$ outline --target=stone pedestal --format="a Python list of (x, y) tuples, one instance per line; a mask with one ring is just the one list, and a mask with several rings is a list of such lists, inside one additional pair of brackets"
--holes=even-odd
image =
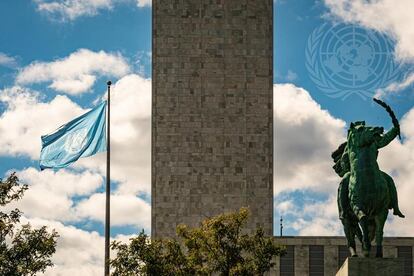
[(354, 258), (347, 258), (343, 265), (336, 274), (336, 276), (399, 276), (404, 275), (404, 260), (400, 258), (365, 258), (358, 257)]

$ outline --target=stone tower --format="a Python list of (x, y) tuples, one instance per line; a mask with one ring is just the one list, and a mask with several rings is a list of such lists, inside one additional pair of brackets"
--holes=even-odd
[(273, 234), (273, 98), (272, 94), (273, 78), (273, 0), (153, 0), (153, 25), (152, 118), (152, 236), (157, 237), (175, 236), (175, 226), (180, 223), (196, 226), (204, 218), (224, 212), (237, 210), (243, 206), (249, 207), (252, 214), (248, 226), (251, 230), (261, 225), (269, 236)]

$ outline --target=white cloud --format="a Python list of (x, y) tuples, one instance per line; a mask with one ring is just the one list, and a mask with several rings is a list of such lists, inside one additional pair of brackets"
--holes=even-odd
[(152, 0), (136, 0), (137, 4), (138, 7), (142, 7), (151, 6), (152, 2)]
[(337, 186), (338, 178), (332, 168), (331, 152), (335, 150), (345, 139), (344, 132), (345, 122), (335, 118), (314, 101), (306, 90), (295, 86), (291, 84), (274, 84), (274, 103), (275, 107), (274, 116), (274, 141), (275, 177), (274, 175), (275, 194), (287, 191), (291, 191), (299, 189), (312, 189), (316, 191), (333, 191)]
[[(30, 218), (22, 217), (21, 223), (30, 223), (35, 229), (43, 226), (47, 226), (49, 231), (55, 229), (59, 235), (57, 242), (56, 252), (52, 257), (52, 261), (55, 265), (47, 269), (44, 275), (49, 276), (97, 275), (102, 275), (104, 268), (104, 237), (94, 231), (88, 232), (70, 225), (65, 225), (60, 222), (38, 218)], [(136, 237), (133, 235), (116, 235), (110, 239), (129, 243), (130, 238)], [(111, 250), (111, 256), (112, 258), (117, 254)]]
[[(312, 100), (306, 91), (292, 85), (275, 85), (275, 164), (275, 184), (276, 200), (275, 213), (290, 217), (285, 222), (285, 228), (289, 227), (297, 231), (299, 235), (343, 235), (342, 226), (338, 218), (336, 202), (336, 192), (340, 179), (334, 172), (332, 168), (333, 163), (329, 153), (345, 140), (344, 134), (345, 127), (344, 122), (334, 118), (325, 111), (321, 110), (320, 106)], [(405, 139), (403, 143), (397, 140), (379, 151), (379, 163), (382, 170), (392, 175), (397, 187), (401, 209), (407, 218), (403, 219), (395, 217), (390, 212), (388, 221), (385, 226), (385, 235), (402, 236), (410, 236), (414, 227), (414, 222), (408, 218), (414, 217), (414, 207), (412, 202), (414, 171), (414, 107), (401, 119), (401, 130)], [(305, 194), (310, 192), (328, 199), (322, 200), (316, 197), (313, 202), (308, 200), (299, 204), (295, 200), (298, 191)]]
[[(414, 18), (411, 13), (414, 9), (414, 1), (410, 0), (401, 0), (397, 1), (391, 0), (379, 0), (375, 1), (357, 0), (324, 0), (325, 5), (329, 8), (331, 17), (350, 23), (360, 24), (364, 27), (373, 29), (385, 33), (396, 40), (395, 56), (398, 61), (408, 63), (414, 63)], [(375, 96), (380, 98), (407, 88), (414, 82), (414, 75), (410, 69), (409, 73), (401, 83), (397, 82), (391, 84), (387, 87), (377, 90)]]
[[(133, 225), (137, 227), (137, 232), (144, 228), (148, 234), (151, 224), (151, 209), (150, 205), (141, 199), (133, 195), (123, 195), (113, 194), (111, 197), (111, 225), (116, 226), (129, 225)], [(77, 205), (76, 210), (77, 215), (85, 219), (90, 219), (104, 223), (105, 217), (105, 209), (103, 208), (105, 205), (105, 193), (98, 193), (82, 201)]]
[[(26, 218), (31, 219), (43, 219), (69, 223), (72, 222), (88, 221), (92, 220), (104, 223), (105, 209), (105, 194), (100, 192), (96, 193), (96, 190), (104, 184), (103, 178), (101, 175), (87, 171), (81, 172), (74, 172), (63, 169), (56, 172), (51, 170), (39, 171), (33, 168), (29, 168), (24, 170), (16, 172), (22, 184), (28, 184), (29, 188), (22, 199), (14, 203), (7, 206), (8, 210), (17, 208), (23, 212)], [(135, 226), (137, 232), (143, 229), (150, 233), (151, 215), (150, 206), (148, 203), (132, 194), (118, 194), (116, 188), (111, 195), (111, 226), (124, 226), (126, 225)], [(80, 197), (84, 198), (79, 200)]]
[[(111, 93), (111, 175), (113, 180), (120, 182), (118, 192), (125, 194), (150, 193), (151, 131), (151, 80), (132, 74), (124, 77), (114, 84)], [(40, 153), (40, 136), (52, 132), (60, 126), (78, 116), (86, 111), (65, 96), (57, 96), (49, 102), (41, 102), (36, 92), (19, 87), (13, 87), (2, 90), (0, 94), (0, 101), (6, 103), (6, 109), (0, 117), (0, 154), (13, 156), (24, 155), (28, 156), (37, 161)], [(98, 171), (103, 175), (105, 174), (105, 154), (99, 154), (91, 157), (81, 159), (74, 165)]]
[[(393, 215), (391, 210), (384, 228), (384, 236), (412, 236), (412, 230), (414, 227), (414, 222), (410, 218), (414, 217), (414, 206), (412, 200), (412, 194), (414, 194), (414, 186), (411, 181), (414, 177), (414, 109), (412, 109), (401, 119), (401, 129), (405, 139), (404, 144), (397, 140), (395, 140), (389, 145), (379, 151), (379, 164), (381, 169), (392, 176), (395, 182), (397, 188), (399, 199), (399, 205), (406, 218), (402, 219)], [(283, 201), (275, 207), (276, 212), (286, 213), (293, 216), (293, 221), (289, 222), (288, 226), (297, 231), (299, 235), (343, 235), (342, 226), (338, 218), (336, 202), (336, 191), (332, 191), (325, 193), (329, 196), (328, 200), (307, 204), (302, 207), (292, 204), (289, 200)], [(289, 199), (289, 193), (283, 196)], [(339, 183), (339, 176), (336, 182)]]
[[(411, 13), (414, 9), (414, 1), (408, 0), (402, 0), (398, 1), (388, 0), (367, 1), (363, 0), (323, 0), (330, 10), (330, 14), (337, 18), (346, 22), (354, 23), (386, 33), (396, 40), (396, 58), (400, 61), (410, 63), (414, 63), (414, 18)], [(414, 208), (411, 197), (414, 192), (414, 186), (412, 182), (414, 175), (414, 109), (412, 109), (401, 119), (401, 130), (405, 138), (404, 142), (394, 141), (387, 147), (380, 150), (379, 157), (380, 168), (386, 172), (391, 173), (396, 184), (399, 196), (400, 208), (407, 217), (403, 219), (395, 217), (390, 213), (388, 223), (385, 224), (385, 235), (406, 236), (411, 236), (414, 225), (412, 218), (414, 215)], [(376, 97), (383, 97), (389, 94), (398, 92), (407, 88), (414, 83), (414, 76), (411, 71), (401, 83), (393, 83), (387, 87), (378, 91)]]
[[(140, 214), (140, 210), (148, 210), (149, 206), (138, 199), (132, 200), (131, 198), (140, 193), (149, 193), (150, 189), (151, 119), (151, 81), (136, 75), (128, 75), (114, 84), (111, 96), (111, 123), (112, 127), (111, 136), (112, 147), (111, 162), (111, 172), (112, 180), (119, 182), (118, 187), (114, 192), (119, 194), (119, 198), (126, 196), (125, 200), (130, 200), (136, 210), (135, 214)], [(27, 155), (34, 160), (38, 160), (40, 149), (40, 135), (51, 132), (58, 127), (86, 111), (78, 106), (65, 96), (57, 96), (49, 102), (41, 102), (35, 92), (13, 86), (2, 91), (0, 98), (8, 106), (0, 118), (0, 154), (7, 155)], [(73, 203), (70, 197), (70, 191), (56, 195), (49, 185), (37, 185), (27, 197), (28, 206), (34, 206), (35, 197), (44, 198), (48, 195), (48, 202), (37, 202), (41, 205), (34, 208), (28, 208), (28, 212), (36, 215), (46, 210), (55, 204), (55, 212), (50, 212), (48, 218), (57, 218), (60, 214), (64, 220), (75, 219), (81, 219), (92, 215), (79, 207), (80, 214), (71, 209)], [(69, 182), (71, 186), (81, 181), (74, 179), (58, 179), (62, 173), (49, 175), (48, 171), (40, 173), (30, 170), (22, 173), (34, 183), (47, 179), (49, 184)], [(92, 157), (80, 159), (74, 166), (82, 167), (105, 174), (105, 154), (99, 154)], [(119, 223), (138, 225), (149, 230), (149, 211), (139, 219), (128, 214), (129, 220), (121, 214), (115, 215), (120, 218)], [(97, 195), (88, 201), (97, 203)], [(67, 211), (67, 215), (62, 215)]]
[(104, 244), (104, 238), (96, 232), (88, 232), (77, 228), (73, 226), (67, 226), (59, 222), (37, 218), (27, 219), (23, 218), (22, 222), (24, 223), (28, 222), (36, 228), (45, 225), (50, 229), (55, 229), (60, 236), (57, 241), (56, 253), (52, 256), (52, 261), (55, 265), (47, 270), (45, 275), (56, 276), (87, 275), (98, 275), (103, 274)]
[(410, 73), (402, 82), (394, 82), (389, 85), (385, 88), (383, 89), (379, 89), (376, 93), (374, 97), (381, 98), (382, 98), (389, 94), (393, 93), (397, 93), (405, 89), (410, 86), (414, 83), (414, 73)]
[(29, 185), (29, 189), (21, 200), (11, 205), (10, 208), (19, 208), (27, 217), (32, 218), (36, 217), (46, 219), (50, 219), (62, 221), (74, 221), (83, 218), (74, 211), (74, 202), (72, 198), (75, 196), (87, 196), (91, 194), (104, 183), (102, 176), (87, 171), (80, 173), (73, 173), (66, 170), (61, 170), (54, 172), (51, 170), (46, 170), (41, 172), (33, 168), (29, 168), (22, 171), (18, 171), (17, 174), (21, 182)]
[(389, 34), (396, 39), (396, 57), (401, 61), (414, 62), (414, 18), (411, 13), (414, 9), (414, 1), (410, 0), (379, 0), (375, 1), (357, 0), (324, 0), (325, 5), (330, 9), (330, 14), (346, 22), (362, 24), (360, 25), (377, 30)]
[(298, 221), (299, 223), (293, 225), (299, 233), (299, 235), (312, 236), (325, 236), (340, 235), (344, 235), (343, 228), (341, 223), (338, 217), (338, 212), (336, 198), (336, 194), (332, 194), (328, 200), (315, 203), (304, 206), (302, 214), (312, 218), (311, 220), (305, 220), (303, 219)]
[[(132, 0), (75, 0), (55, 0), (51, 1), (41, 0), (33, 0), (37, 7), (38, 11), (46, 14), (60, 20), (65, 21), (67, 20), (72, 21), (80, 17), (85, 16), (89, 16), (89, 17), (97, 15), (100, 11), (107, 10), (111, 10), (116, 4), (124, 2), (132, 2)], [(151, 0), (135, 0), (137, 6), (141, 8), (144, 7), (151, 6)]]
[[(292, 225), (298, 230), (300, 236), (343, 236), (345, 235), (343, 231), (342, 225), (337, 216), (333, 219), (317, 216), (310, 221), (300, 220)], [(297, 222), (303, 222), (301, 224)]]
[(287, 83), (285, 82), (291, 83), (296, 80), (298, 79), (298, 77), (297, 73), (289, 69), (286, 73), (287, 74), (281, 74), (283, 73), (276, 72), (276, 78), (281, 81), (279, 81), (277, 82), (283, 83)]
[(335, 192), (329, 192), (329, 197), (323, 200), (314, 198), (311, 197), (318, 195), (322, 195), (327, 196), (324, 193), (307, 195), (305, 191), (299, 201), (297, 197), (295, 202), (289, 199), (299, 196), (297, 194), (288, 192), (277, 198), (282, 201), (276, 205), (275, 210), (276, 214), (284, 216), (284, 228), (296, 231), (298, 235), (311, 236), (321, 236), (344, 235), (343, 227), (339, 219)]
[[(340, 179), (332, 168), (333, 163), (330, 155), (345, 139), (345, 122), (332, 116), (317, 103), (313, 100), (307, 91), (292, 84), (274, 84), (274, 136), (275, 162), (274, 167), (275, 214), (284, 216), (285, 228), (293, 229), (300, 235), (329, 235), (342, 234), (342, 228), (338, 217), (336, 203), (336, 192)], [(304, 202), (297, 202), (298, 190), (305, 194), (320, 195), (329, 198), (326, 200), (311, 200), (304, 198)]]
[(297, 79), (298, 78), (297, 74), (293, 71), (292, 70), (288, 70), (286, 77), (287, 81), (291, 82)]
[(135, 71), (141, 76), (148, 76), (150, 71), (151, 71), (152, 53), (151, 51), (139, 51), (133, 56), (134, 62), (134, 71)]
[(87, 49), (80, 49), (64, 58), (49, 62), (40, 62), (36, 61), (20, 70), (16, 78), (16, 84), (26, 85), (45, 82), (50, 83), (49, 87), (57, 91), (74, 95), (83, 93), (90, 90), (98, 77), (107, 76), (122, 77), (131, 70), (126, 59), (120, 53), (107, 53), (104, 51), (94, 52)]
[[(111, 90), (111, 175), (117, 180), (121, 182), (119, 186), (118, 192), (126, 194), (135, 194), (139, 192), (150, 193), (151, 149), (151, 80), (143, 78), (135, 74), (131, 74), (124, 77), (114, 84)], [(105, 171), (105, 158), (97, 156), (80, 160), (79, 165), (100, 170), (103, 174)]]
[(390, 145), (380, 150), (379, 159), (380, 168), (393, 176), (398, 192), (400, 208), (407, 218), (403, 219), (394, 217), (390, 213), (389, 217), (393, 217), (391, 221), (385, 225), (385, 234), (389, 235), (408, 236), (412, 236), (412, 229), (414, 229), (414, 222), (412, 219), (414, 216), (414, 206), (412, 198), (414, 191), (413, 178), (414, 180), (414, 108), (405, 114), (401, 121), (401, 130), (405, 139), (403, 143), (397, 140), (393, 141)]
[(113, 0), (65, 0), (55, 1), (33, 0), (37, 6), (37, 11), (45, 13), (54, 16), (63, 20), (73, 20), (79, 17), (84, 16), (93, 16), (97, 14), (101, 10), (107, 10), (113, 8)]
[(22, 155), (30, 156), (33, 160), (38, 160), (40, 152), (40, 137), (45, 134), (50, 133), (57, 128), (85, 111), (65, 96), (59, 95), (49, 102), (41, 102), (37, 93), (22, 87), (14, 86), (16, 87), (7, 88), (1, 91), (0, 96), (0, 102), (6, 103), (6, 110), (0, 115), (0, 154), (13, 156)]
[(151, 168), (151, 80), (143, 78), (137, 75), (127, 75), (116, 83), (113, 88), (112, 99), (113, 109), (111, 121), (111, 126), (113, 126), (113, 164), (115, 168), (114, 176), (123, 183), (119, 188), (120, 192), (128, 193), (142, 191), (150, 193)]
[(7, 55), (7, 54), (0, 52), (0, 66), (10, 67), (11, 68), (15, 68), (17, 65), (17, 60), (13, 57)]
[(282, 216), (289, 214), (296, 214), (295, 209), (295, 205), (293, 201), (291, 200), (285, 200), (280, 202), (276, 201), (274, 207), (275, 213)]

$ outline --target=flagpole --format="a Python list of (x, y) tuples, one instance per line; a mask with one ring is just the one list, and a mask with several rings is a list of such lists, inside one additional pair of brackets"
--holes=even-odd
[(106, 202), (105, 211), (106, 209), (105, 218), (105, 269), (104, 276), (110, 276), (110, 267), (109, 263), (110, 259), (110, 91), (111, 81), (108, 81), (107, 84), (107, 151), (106, 174)]

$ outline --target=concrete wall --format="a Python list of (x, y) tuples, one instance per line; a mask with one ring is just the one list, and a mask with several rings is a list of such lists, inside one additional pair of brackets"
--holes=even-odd
[(336, 274), (336, 276), (361, 276), (359, 275), (368, 276), (404, 276), (404, 260), (400, 258), (380, 258), (382, 259), (374, 258), (347, 258), (346, 260), (340, 269)]
[[(305, 276), (309, 275), (309, 245), (320, 245), (324, 246), (324, 276), (330, 276), (335, 275), (339, 268), (338, 265), (338, 247), (347, 245), (345, 237), (307, 236), (309, 237), (301, 236), (295, 237), (275, 237), (276, 242), (281, 245), (293, 245), (295, 249), (295, 276)], [(410, 246), (414, 249), (414, 237), (385, 237), (383, 242), (384, 250), (384, 258), (397, 258), (397, 250), (398, 246)], [(280, 272), (280, 256), (275, 259), (276, 266), (268, 275), (283, 276)], [(357, 242), (357, 254), (362, 255), (361, 243)], [(376, 254), (374, 246), (371, 251), (372, 255)], [(414, 276), (414, 267), (411, 268)], [(412, 262), (414, 265), (414, 253)]]
[(203, 218), (227, 211), (234, 211), (245, 205), (251, 209), (252, 216), (248, 226), (252, 229), (261, 225), (267, 234), (272, 235), (273, 203), (273, 106), (272, 85), (273, 67), (272, 63), (273, 39), (273, 0), (153, 0), (153, 10), (152, 135), (152, 233), (154, 237), (175, 235), (175, 228), (178, 223), (197, 225)]

